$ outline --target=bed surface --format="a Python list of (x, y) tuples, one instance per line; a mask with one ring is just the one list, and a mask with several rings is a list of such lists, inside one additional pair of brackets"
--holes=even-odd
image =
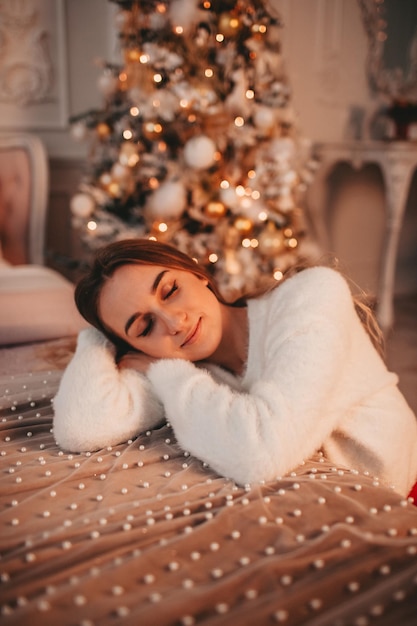
[(417, 508), (370, 476), (332, 466), (319, 453), (289, 476), (260, 485), (243, 488), (217, 475), (178, 447), (169, 424), (125, 444), (88, 454), (68, 454), (57, 447), (52, 436), (52, 398), (58, 387), (64, 361), (52, 368), (47, 353), (65, 349), (65, 341), (0, 349), (1, 476), (0, 493), (0, 572), (1, 624), (99, 626), (118, 624), (137, 626), (189, 625), (244, 626), (275, 624), (321, 626), (411, 626), (417, 624)]

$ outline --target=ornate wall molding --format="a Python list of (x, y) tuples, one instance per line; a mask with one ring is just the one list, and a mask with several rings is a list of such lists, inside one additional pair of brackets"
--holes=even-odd
[(63, 0), (2, 0), (0, 15), (0, 126), (24, 128), (61, 127), (67, 122), (67, 90), (65, 32)]

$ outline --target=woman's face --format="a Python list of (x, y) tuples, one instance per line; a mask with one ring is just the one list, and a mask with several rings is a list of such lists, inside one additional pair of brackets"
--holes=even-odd
[(181, 358), (195, 362), (209, 358), (219, 346), (222, 338), (222, 306), (207, 285), (207, 281), (190, 272), (158, 266), (130, 264), (117, 268), (112, 277), (105, 282), (99, 298), (99, 314), (105, 326), (136, 349), (154, 358)]

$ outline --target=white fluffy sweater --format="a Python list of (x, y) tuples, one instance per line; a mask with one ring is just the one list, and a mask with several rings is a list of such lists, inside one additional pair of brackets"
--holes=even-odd
[(248, 354), (245, 373), (239, 378), (215, 366), (201, 367), (180, 359), (165, 359), (151, 365), (146, 377), (132, 370), (117, 370), (112, 345), (95, 329), (80, 332), (76, 353), (64, 374), (55, 402), (54, 433), (59, 446), (72, 451), (87, 451), (124, 441), (168, 419), (180, 445), (220, 473), (242, 484), (271, 479), (289, 472), (320, 448), (335, 464), (370, 473), (406, 495), (417, 478), (417, 420), (397, 387), (397, 376), (389, 372), (374, 348), (356, 313), (346, 281), (334, 270), (321, 267), (303, 270), (268, 294), (248, 302), (249, 334)]

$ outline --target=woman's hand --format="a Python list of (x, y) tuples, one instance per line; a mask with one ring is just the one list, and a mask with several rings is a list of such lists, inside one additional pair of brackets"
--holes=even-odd
[(133, 369), (143, 374), (146, 374), (148, 369), (151, 364), (158, 360), (158, 359), (149, 356), (141, 352), (133, 351), (129, 352), (122, 356), (118, 362), (119, 369)]

